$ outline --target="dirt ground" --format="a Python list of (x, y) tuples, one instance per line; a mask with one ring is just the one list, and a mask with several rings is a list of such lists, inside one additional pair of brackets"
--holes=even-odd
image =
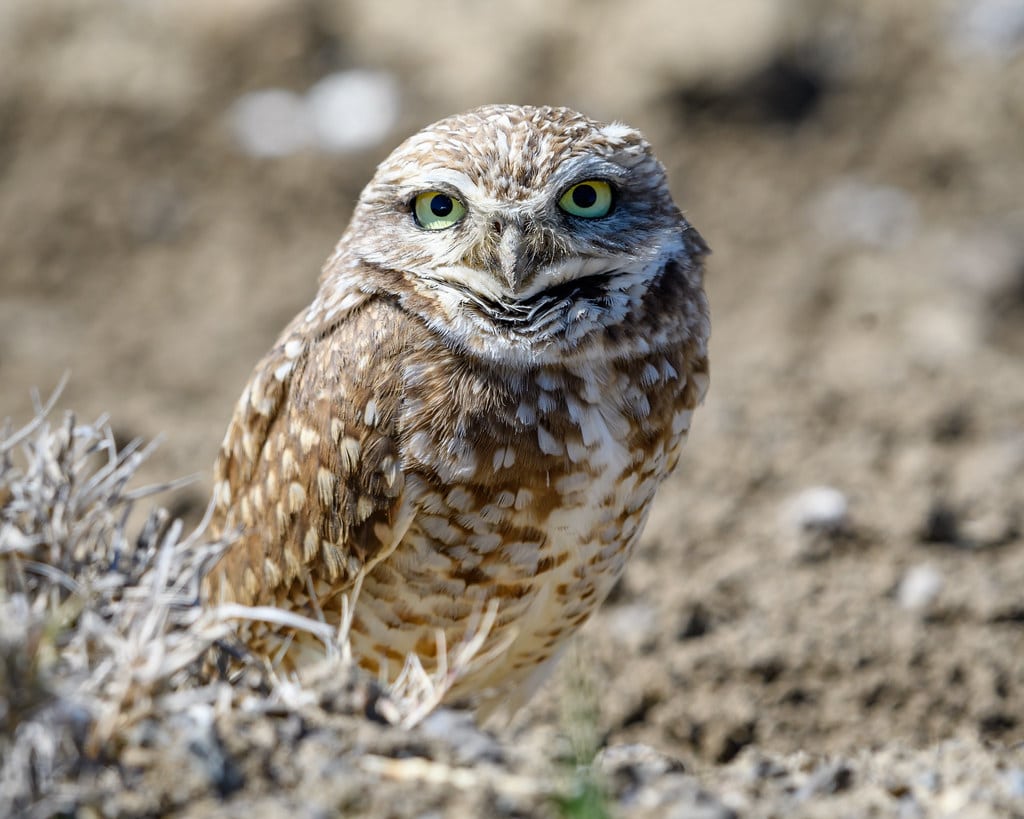
[[(515, 7), (439, 0), (428, 16), (420, 4), (266, 0), (178, 4), (5, 0), (0, 14), (0, 418), (28, 419), (31, 387), (46, 391), (71, 372), (61, 404), (88, 419), (109, 412), (120, 438), (165, 436), (146, 476), (158, 480), (199, 472), (198, 482), (165, 501), (193, 522), (205, 505), (210, 465), (235, 400), (253, 364), (315, 290), (317, 274), (376, 163), (407, 134), (445, 114), (493, 101), (564, 104), (641, 127), (668, 168), (676, 199), (713, 248), (707, 283), (713, 311), (712, 385), (678, 472), (661, 492), (638, 556), (555, 680), (500, 739), (539, 754), (574, 724), (565, 703), (586, 704), (596, 747), (612, 758), (640, 742), (686, 769), (686, 794), (630, 801), (643, 765), (608, 763), (622, 813), (662, 817), (675, 802), (694, 815), (1024, 815), (1024, 70), (1024, 10), (999, 0), (700, 3), (533, 1)], [(301, 93), (331, 71), (358, 68), (388, 72), (399, 88), (399, 120), (375, 146), (342, 154), (310, 149), (275, 158), (248, 156), (231, 128), (232, 107), (243, 93), (274, 87)], [(420, 815), (473, 815), (472, 808), (440, 802)]]

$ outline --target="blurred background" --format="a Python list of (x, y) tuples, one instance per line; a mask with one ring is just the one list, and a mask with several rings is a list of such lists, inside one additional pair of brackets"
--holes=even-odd
[(707, 281), (713, 312), (712, 387), (678, 474), (663, 494), (640, 553), (590, 635), (594, 670), (606, 694), (600, 722), (608, 737), (647, 739), (709, 761), (726, 761), (745, 745), (844, 747), (891, 737), (925, 741), (967, 730), (995, 739), (1024, 739), (1024, 543), (1024, 4), (1018, 0), (730, 0), (716, 4), (686, 0), (527, 0), (514, 4), (395, 0), (4, 0), (0, 7), (0, 416), (28, 420), (33, 386), (47, 394), (70, 371), (61, 404), (88, 420), (108, 411), (120, 438), (165, 436), (146, 474), (154, 480), (201, 472), (198, 482), (165, 501), (193, 521), (206, 503), (209, 469), (236, 398), (256, 361), (315, 291), (317, 276), (375, 165), (405, 136), (445, 115), (491, 101), (567, 105), (600, 119), (621, 119), (644, 130), (668, 170), (676, 199), (713, 248)]

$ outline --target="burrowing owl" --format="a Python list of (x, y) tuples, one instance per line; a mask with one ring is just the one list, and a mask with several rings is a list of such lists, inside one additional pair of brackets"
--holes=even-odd
[[(361, 586), (349, 632), (353, 654), (371, 672), (392, 680), (411, 652), (436, 669), (439, 629), (450, 647), (459, 642), (487, 602), (497, 600), (497, 615), (481, 654), (490, 658), (457, 681), (449, 697), (518, 698), (611, 590), (636, 543), (657, 487), (674, 467), (693, 412), (708, 386), (709, 313), (701, 282), (707, 246), (672, 201), (663, 168), (640, 133), (622, 124), (602, 124), (563, 108), (489, 106), (440, 121), (410, 138), (379, 166), (323, 273), (314, 303), (296, 318), (257, 367), (240, 399), (216, 464), (216, 529), (242, 533), (207, 579), (210, 598), (284, 607), (337, 624), (344, 596), (358, 579)], [(308, 643), (280, 632), (248, 637), (255, 646), (292, 664)]]

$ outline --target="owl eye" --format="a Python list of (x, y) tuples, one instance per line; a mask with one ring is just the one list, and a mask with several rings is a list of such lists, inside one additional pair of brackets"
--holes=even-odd
[(429, 191), (417, 195), (413, 204), (413, 209), (416, 221), (422, 227), (429, 230), (442, 230), (453, 226), (463, 218), (466, 212), (466, 208), (460, 200), (442, 192), (436, 191)]
[(572, 215), (585, 218), (599, 218), (607, 215), (611, 210), (613, 203), (612, 189), (608, 182), (600, 180), (588, 180), (572, 186), (559, 198), (559, 208)]

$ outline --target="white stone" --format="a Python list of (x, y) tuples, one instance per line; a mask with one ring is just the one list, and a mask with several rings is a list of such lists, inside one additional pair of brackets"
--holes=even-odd
[(235, 136), (243, 150), (249, 155), (259, 157), (279, 157), (288, 155), (309, 147), (314, 141), (313, 125), (305, 102), (300, 96), (283, 89), (268, 89), (249, 93), (238, 98), (232, 107), (230, 117)]
[(849, 243), (889, 249), (904, 246), (917, 231), (919, 220), (919, 211), (915, 200), (907, 192), (892, 186), (873, 185), (856, 178), (841, 178), (813, 200), (810, 213), (811, 221), (822, 236), (837, 244)]
[(1024, 5), (1018, 0), (961, 0), (956, 10), (952, 28), (952, 39), (954, 44), (965, 51), (999, 56), (1009, 58), (1024, 49)]
[(657, 633), (657, 610), (652, 606), (646, 603), (636, 603), (608, 608), (606, 619), (609, 634), (618, 642), (631, 645), (636, 645), (646, 640), (649, 636)]
[(355, 151), (372, 147), (380, 143), (396, 125), (400, 110), (399, 97), (396, 81), (387, 73), (365, 70), (354, 70), (330, 74), (319, 81), (309, 90), (306, 99), (317, 142), (323, 149), (338, 152)]
[(940, 593), (944, 585), (943, 575), (934, 566), (927, 564), (922, 564), (910, 568), (900, 582), (897, 594), (898, 601), (904, 608), (917, 610), (925, 608), (932, 604)]
[(785, 517), (788, 523), (794, 528), (802, 530), (838, 530), (847, 522), (848, 512), (848, 502), (846, 496), (840, 490), (827, 486), (818, 486), (803, 490), (791, 499), (787, 505)]

